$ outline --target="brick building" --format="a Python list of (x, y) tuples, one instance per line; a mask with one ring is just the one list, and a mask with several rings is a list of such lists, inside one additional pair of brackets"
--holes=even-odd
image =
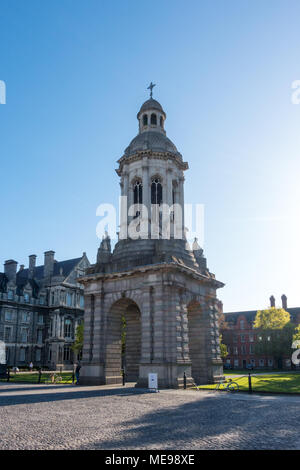
[(22, 264), (17, 273), (17, 262), (13, 260), (5, 261), (4, 272), (0, 274), (0, 340), (5, 343), (7, 365), (22, 367), (27, 366), (31, 362), (36, 366), (41, 366), (55, 369), (60, 366), (66, 368), (70, 367), (74, 358), (70, 347), (73, 342), (77, 325), (82, 321), (84, 312), (84, 299), (82, 286), (77, 282), (77, 278), (83, 275), (86, 269), (90, 264), (85, 253), (79, 258), (59, 262), (55, 260), (53, 251), (45, 252), (44, 264), (36, 267), (36, 255), (29, 256), (29, 266), (26, 270)]
[[(252, 366), (255, 368), (275, 368), (274, 357), (261, 356), (255, 355), (255, 346), (257, 339), (257, 334), (253, 326), (257, 310), (224, 313), (226, 328), (222, 330), (223, 343), (227, 345), (228, 355), (224, 361), (225, 366), (238, 369), (245, 368)], [(282, 308), (289, 312), (292, 321), (297, 325), (300, 323), (300, 308), (288, 308), (286, 295), (282, 295)], [(291, 361), (287, 357), (282, 365), (285, 368), (291, 368)], [(270, 306), (275, 308), (275, 299), (272, 295), (270, 298)]]

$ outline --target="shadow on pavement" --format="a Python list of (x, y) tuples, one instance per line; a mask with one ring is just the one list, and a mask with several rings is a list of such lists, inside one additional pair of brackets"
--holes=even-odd
[[(28, 404), (69, 400), (110, 396), (121, 396), (138, 395), (152, 393), (144, 389), (128, 388), (120, 389), (122, 388), (101, 390), (98, 389), (94, 390), (80, 390), (80, 388), (76, 389), (72, 387), (73, 391), (58, 392), (52, 393), (45, 393), (39, 394), (37, 389), (34, 390), (38, 393), (19, 395), (0, 396), (0, 406), (6, 406), (24, 404)], [(9, 393), (12, 390), (6, 389)], [(20, 392), (20, 389), (15, 390)], [(52, 386), (50, 390), (53, 390)], [(23, 390), (29, 390), (28, 388)]]

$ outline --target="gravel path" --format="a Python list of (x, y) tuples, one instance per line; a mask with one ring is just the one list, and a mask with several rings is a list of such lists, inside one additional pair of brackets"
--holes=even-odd
[(205, 391), (165, 390), (155, 394), (129, 387), (122, 388), (110, 387), (81, 387), (54, 385), (29, 385), (0, 383), (0, 449), (183, 449), (187, 450), (202, 449), (300, 449), (300, 397), (262, 396)]

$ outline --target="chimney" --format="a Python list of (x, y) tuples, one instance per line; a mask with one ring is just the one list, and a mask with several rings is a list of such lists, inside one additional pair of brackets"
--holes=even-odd
[(55, 252), (53, 251), (48, 251), (44, 253), (44, 276), (45, 278), (49, 277), (53, 275), (54, 267), (54, 258)]
[(285, 294), (284, 293), (281, 297), (282, 303), (282, 308), (285, 310), (287, 310), (287, 298)]
[(23, 271), (25, 266), (22, 264), (21, 266), (20, 264), (19, 272)]
[(36, 260), (37, 256), (35, 255), (30, 255), (29, 258), (29, 279), (32, 279), (34, 276), (34, 272), (36, 265)]
[(4, 264), (4, 271), (9, 281), (13, 281), (16, 282), (17, 263), (16, 261), (12, 260), (6, 260)]
[(270, 305), (271, 307), (275, 307), (275, 297), (272, 295), (270, 298)]

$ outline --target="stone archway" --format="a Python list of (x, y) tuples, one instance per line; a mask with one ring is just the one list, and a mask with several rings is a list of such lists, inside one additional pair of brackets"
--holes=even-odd
[(205, 320), (204, 314), (199, 303), (197, 301), (193, 301), (187, 305), (188, 328), (189, 346), (189, 352), (191, 363), (191, 374), (196, 384), (207, 383), (208, 374), (207, 365), (207, 352), (206, 347), (207, 343), (206, 339), (207, 331), (207, 326)]
[(108, 315), (106, 332), (105, 365), (105, 381), (107, 384), (112, 383), (122, 383), (122, 378), (121, 371), (124, 366), (127, 382), (137, 382), (139, 375), (139, 368), (141, 352), (141, 313), (139, 308), (133, 300), (126, 298), (122, 298), (114, 303), (111, 307)]

